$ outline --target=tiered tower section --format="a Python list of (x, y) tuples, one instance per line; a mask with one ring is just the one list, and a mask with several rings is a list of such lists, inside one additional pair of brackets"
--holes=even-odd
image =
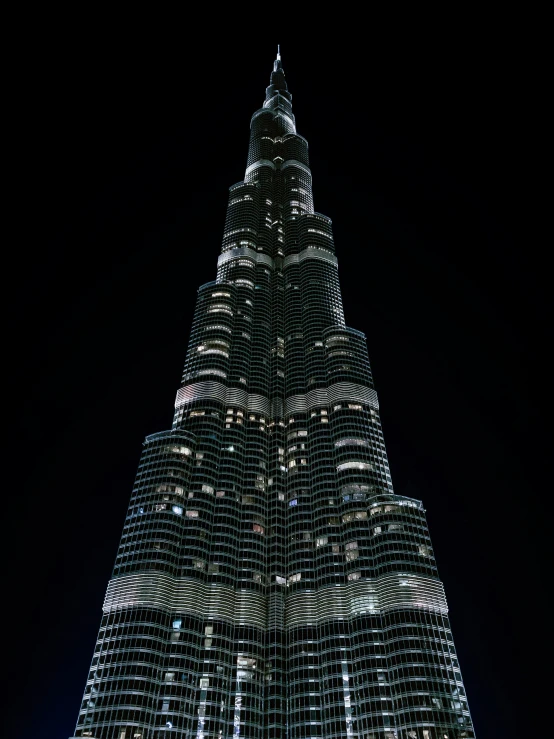
[(75, 735), (109, 739), (243, 738), (248, 739), (457, 739), (474, 735), (422, 502), (394, 495), (364, 335), (345, 325), (330, 218), (314, 212), (307, 142), (297, 131), (279, 53), (262, 108), (253, 115), (245, 180), (231, 187), (216, 281), (200, 288), (172, 429), (146, 438), (113, 575), (105, 599), (104, 614)]

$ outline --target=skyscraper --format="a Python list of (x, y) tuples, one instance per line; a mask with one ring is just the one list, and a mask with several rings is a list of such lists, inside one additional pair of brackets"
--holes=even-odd
[(474, 734), (422, 503), (393, 491), (364, 335), (345, 325), (330, 218), (314, 212), (307, 141), (298, 134), (279, 52), (262, 108), (253, 114), (245, 180), (231, 187), (216, 280), (200, 287), (181, 386), (177, 393), (172, 429), (146, 437), (114, 569), (104, 601), (104, 612), (75, 735), (103, 739), (317, 738), (322, 739), (460, 739)]

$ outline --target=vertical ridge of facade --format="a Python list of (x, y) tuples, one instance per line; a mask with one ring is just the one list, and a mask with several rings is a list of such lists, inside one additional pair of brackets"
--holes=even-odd
[(101, 625), (74, 736), (101, 739), (469, 739), (475, 737), (422, 502), (394, 494), (364, 334), (345, 325), (331, 219), (314, 211), (308, 143), (298, 132), (279, 51), (262, 107), (253, 114), (244, 180), (231, 187), (215, 281), (200, 287), (172, 428), (146, 437), (113, 573), (105, 598)]

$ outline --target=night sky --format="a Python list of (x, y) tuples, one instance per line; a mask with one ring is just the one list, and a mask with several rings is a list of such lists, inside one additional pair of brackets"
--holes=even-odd
[(54, 35), (33, 49), (33, 72), (25, 93), (25, 146), (18, 149), (25, 186), (25, 210), (17, 228), (23, 244), (10, 246), (15, 270), (4, 275), (13, 293), (6, 318), (14, 346), (4, 360), (14, 374), (6, 393), (18, 403), (7, 464), (14, 471), (14, 511), (7, 518), (7, 606), (15, 606), (3, 674), (13, 692), (6, 736), (27, 739), (67, 739), (73, 731), (100, 621), (104, 592), (111, 573), (144, 436), (170, 427), (198, 286), (215, 278), (229, 187), (244, 178), (251, 114), (262, 105), (278, 40), (300, 134), (309, 139), (315, 210), (332, 217), (347, 325), (366, 332), (395, 492), (423, 500), (450, 609), (455, 640), (478, 738), (530, 737), (531, 716), (523, 720), (531, 703), (537, 646), (525, 604), (538, 582), (535, 519), (540, 519), (546, 449), (540, 423), (541, 397), (536, 370), (543, 362), (546, 298), (541, 247), (525, 228), (530, 130), (521, 50), (497, 33), (406, 43), (392, 33), (384, 41), (376, 28), (361, 40), (321, 38), (306, 25), (300, 34), (257, 34), (246, 42), (193, 39), (143, 35), (96, 39), (93, 34)]

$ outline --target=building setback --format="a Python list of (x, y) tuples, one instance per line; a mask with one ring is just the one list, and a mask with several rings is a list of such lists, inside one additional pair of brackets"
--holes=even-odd
[(114, 569), (105, 598), (102, 621), (74, 736), (101, 739), (346, 739), (457, 739), (475, 737), (422, 502), (394, 494), (364, 334), (345, 325), (330, 218), (314, 212), (307, 142), (297, 131), (279, 52), (262, 108), (253, 114), (245, 180), (231, 187), (216, 280), (200, 287), (172, 429), (146, 437)]

